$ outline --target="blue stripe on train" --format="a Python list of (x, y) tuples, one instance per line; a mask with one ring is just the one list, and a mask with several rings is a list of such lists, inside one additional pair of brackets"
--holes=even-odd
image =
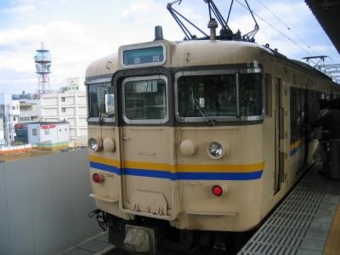
[(173, 173), (166, 171), (149, 170), (141, 169), (134, 169), (128, 168), (124, 169), (120, 169), (114, 166), (109, 166), (109, 165), (92, 162), (90, 162), (90, 167), (96, 168), (102, 170), (111, 172), (120, 175), (124, 174), (125, 175), (145, 177), (158, 178), (176, 180), (251, 180), (260, 179), (262, 176), (263, 170), (253, 172), (239, 173), (233, 173), (199, 172), (183, 172)]
[(120, 175), (120, 169), (114, 166), (98, 163), (94, 162), (90, 162), (90, 167), (95, 168), (106, 171), (114, 173)]

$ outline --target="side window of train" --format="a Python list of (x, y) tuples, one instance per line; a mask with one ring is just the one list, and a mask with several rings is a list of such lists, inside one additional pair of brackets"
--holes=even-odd
[(112, 87), (110, 82), (105, 82), (101, 83), (89, 84), (88, 89), (88, 106), (89, 118), (97, 118), (101, 116), (105, 118), (106, 117), (113, 117), (115, 112), (114, 109), (114, 96), (113, 87)]
[(272, 78), (271, 74), (266, 73), (265, 76), (265, 115), (268, 117), (272, 117)]
[(308, 93), (307, 98), (308, 96), (308, 105), (307, 103), (308, 111), (307, 113), (308, 117), (308, 122), (311, 122), (315, 120), (318, 115), (320, 110), (319, 101), (322, 97), (322, 93), (315, 91), (313, 91), (309, 90)]
[(260, 116), (262, 113), (262, 75), (259, 73), (248, 73), (244, 74), (240, 74), (240, 102), (241, 116)]
[(305, 94), (303, 90), (296, 88), (292, 87), (290, 91), (290, 110), (291, 138), (291, 143), (297, 142), (303, 134), (303, 128), (305, 120)]

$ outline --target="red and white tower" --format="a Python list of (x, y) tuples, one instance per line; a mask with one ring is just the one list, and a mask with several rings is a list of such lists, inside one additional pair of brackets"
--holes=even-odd
[(51, 91), (50, 85), (49, 74), (52, 72), (50, 71), (51, 65), (51, 55), (49, 50), (44, 49), (44, 43), (41, 43), (41, 49), (37, 50), (36, 49), (36, 54), (34, 57), (35, 62), (36, 66), (36, 72), (38, 75), (38, 87), (37, 92), (40, 99), (40, 94), (46, 93)]

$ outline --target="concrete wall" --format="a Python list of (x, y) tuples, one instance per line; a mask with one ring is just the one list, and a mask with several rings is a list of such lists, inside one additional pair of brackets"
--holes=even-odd
[(5, 163), (0, 163), (0, 255), (51, 255), (62, 251), (102, 231), (97, 225), (95, 219), (89, 219), (87, 215), (92, 210), (96, 208), (94, 202), (89, 196), (90, 191), (89, 172), (87, 157), (87, 149), (53, 154), (51, 155)]

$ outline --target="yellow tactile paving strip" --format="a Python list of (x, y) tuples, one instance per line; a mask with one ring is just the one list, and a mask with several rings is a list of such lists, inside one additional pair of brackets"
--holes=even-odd
[(323, 250), (323, 255), (339, 255), (340, 253), (340, 206), (338, 206), (336, 213), (333, 219), (332, 226), (327, 239), (324, 251)]

